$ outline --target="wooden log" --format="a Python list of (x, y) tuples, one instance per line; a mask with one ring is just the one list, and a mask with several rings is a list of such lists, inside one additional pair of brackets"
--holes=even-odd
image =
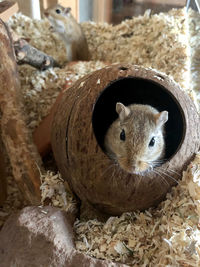
[(20, 91), (20, 86), (16, 63), (10, 35), (8, 29), (4, 23), (0, 19), (0, 40), (1, 44), (0, 55), (1, 60), (0, 69), (0, 81), (1, 85), (0, 90), (0, 108), (1, 118), (0, 123), (2, 135), (2, 139), (6, 149), (12, 168), (13, 174), (19, 188), (26, 199), (32, 204), (36, 205), (40, 204), (40, 173), (39, 169), (42, 166), (41, 159), (32, 141), (32, 137), (25, 124), (23, 115)]
[(29, 44), (26, 40), (22, 39), (19, 39), (14, 41), (14, 47), (16, 58), (17, 63), (21, 65), (22, 64), (28, 64), (36, 68), (41, 70), (45, 70), (51, 67), (60, 67), (60, 66), (54, 59), (54, 58), (39, 50)]

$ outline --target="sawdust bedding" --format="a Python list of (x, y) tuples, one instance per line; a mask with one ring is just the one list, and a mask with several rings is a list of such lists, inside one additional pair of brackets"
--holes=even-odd
[[(64, 67), (60, 69), (56, 68), (42, 72), (28, 66), (19, 66), (19, 71), (22, 88), (22, 92), (24, 103), (24, 111), (27, 115), (27, 125), (33, 131), (38, 124), (48, 113), (55, 99), (66, 82), (73, 82), (87, 74), (106, 65), (102, 62), (127, 62), (157, 69), (173, 77), (192, 98), (198, 109), (199, 103), (199, 76), (200, 53), (199, 46), (200, 30), (200, 16), (191, 10), (188, 15), (184, 9), (174, 10), (153, 16), (148, 9), (144, 15), (127, 20), (116, 26), (105, 24), (98, 24), (91, 22), (81, 23), (87, 38), (90, 52), (92, 57), (90, 62), (82, 62), (71, 66), (65, 65), (67, 58), (63, 44), (56, 33), (52, 30), (47, 20), (35, 21), (18, 13), (9, 20), (9, 26), (19, 35), (29, 40), (32, 45), (52, 56)], [(152, 208), (143, 212), (126, 213), (118, 217), (110, 217), (105, 224), (96, 220), (84, 221), (76, 220), (74, 227), (76, 235), (76, 248), (81, 251), (96, 258), (107, 259), (124, 263), (131, 266), (200, 266), (200, 227), (199, 223), (200, 205), (200, 154), (197, 154), (195, 159), (188, 167), (178, 185), (168, 194), (166, 199), (156, 209)], [(74, 209), (76, 205), (73, 195), (59, 173), (47, 172), (41, 175), (42, 184), (41, 188), (43, 204), (46, 199), (51, 199), (51, 204), (65, 210)], [(22, 199), (11, 174), (8, 178), (8, 199), (0, 210), (0, 227), (11, 212), (26, 206), (26, 202)]]

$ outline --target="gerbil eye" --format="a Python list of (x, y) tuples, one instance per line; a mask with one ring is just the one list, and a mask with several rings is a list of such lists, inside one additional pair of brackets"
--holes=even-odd
[(150, 142), (149, 145), (151, 147), (153, 147), (155, 143), (155, 137), (153, 137)]
[(55, 10), (57, 14), (60, 14), (61, 12), (61, 10), (59, 9), (57, 9)]
[(123, 128), (120, 134), (120, 140), (125, 141), (126, 137), (124, 129)]

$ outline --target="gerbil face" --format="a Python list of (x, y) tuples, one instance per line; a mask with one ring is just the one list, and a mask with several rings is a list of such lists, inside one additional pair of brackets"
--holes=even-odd
[(66, 8), (60, 5), (56, 5), (55, 7), (47, 9), (44, 13), (44, 14), (49, 20), (51, 24), (55, 29), (55, 30), (61, 34), (63, 34), (66, 30), (66, 20), (70, 19), (72, 16), (70, 10), (71, 12), (71, 8)]
[(70, 11), (71, 13), (71, 9), (70, 7), (66, 8), (58, 4), (56, 5), (52, 8), (47, 9), (44, 13), (45, 15), (45, 16), (49, 17), (51, 16), (55, 19), (59, 19), (63, 16), (64, 17), (70, 16), (71, 15)]
[(156, 165), (156, 161), (162, 157), (164, 151), (163, 124), (167, 121), (168, 117), (167, 111), (162, 112), (160, 113), (152, 107), (145, 105), (131, 105), (127, 107), (120, 103), (117, 103), (116, 108), (117, 113), (119, 114), (119, 118), (113, 123), (108, 131), (105, 141), (105, 145), (112, 157), (117, 161), (121, 168), (130, 173), (141, 174), (152, 169)]

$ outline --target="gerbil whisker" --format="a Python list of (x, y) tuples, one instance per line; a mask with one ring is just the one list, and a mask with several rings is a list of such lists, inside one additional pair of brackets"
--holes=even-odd
[(165, 170), (161, 168), (163, 171), (167, 171), (175, 174), (181, 177), (181, 174), (171, 169), (165, 169)]
[(118, 164), (114, 163), (112, 164), (106, 168), (102, 174), (101, 174), (100, 178), (104, 176), (107, 171), (117, 165)]
[(150, 171), (153, 171), (153, 165), (150, 165), (150, 169), (149, 167)]
[(157, 172), (164, 175), (168, 177), (178, 184), (180, 183), (174, 178), (170, 175), (169, 175), (163, 171), (164, 172), (159, 172), (161, 171), (156, 170)]
[(146, 164), (147, 162), (150, 166), (151, 171), (152, 169), (153, 168), (159, 166), (163, 164), (163, 161), (159, 160), (155, 160), (157, 161), (146, 161)]
[[(100, 158), (99, 154), (97, 153), (98, 154), (93, 153), (95, 154), (87, 154), (86, 158), (84, 159), (87, 160), (88, 160), (92, 158), (92, 159), (97, 158), (98, 160), (99, 162), (99, 160), (104, 161), (105, 159), (104, 158)], [(83, 155), (76, 155), (76, 159), (81, 159), (79, 158), (83, 159)]]
[(152, 165), (154, 167), (158, 167), (159, 166), (162, 171), (166, 172), (170, 172), (175, 174), (181, 177), (181, 174), (177, 172), (172, 169), (168, 168), (169, 169), (165, 169), (160, 166), (163, 162), (164, 164), (164, 161), (162, 160), (156, 160), (154, 161), (147, 161), (147, 163), (149, 163), (151, 165), (150, 168), (152, 171)]
[(164, 177), (158, 172), (154, 170), (153, 171), (153, 172), (160, 176), (167, 186), (171, 186), (170, 185), (166, 180), (165, 177)]
[(118, 178), (117, 180), (116, 177), (119, 173), (120, 171), (120, 169), (115, 168), (113, 172), (112, 173), (111, 180), (112, 178), (112, 182), (113, 186), (115, 183), (117, 185)]
[(140, 184), (142, 180), (142, 176), (140, 176), (139, 180), (136, 186), (136, 191), (138, 189)]
[(161, 167), (160, 166), (160, 170), (162, 170), (164, 172), (170, 172), (168, 173), (172, 172), (170, 173), (175, 174), (181, 177), (181, 174), (177, 172), (172, 169), (167, 168), (169, 169), (165, 169)]
[[(99, 168), (98, 167), (98, 166), (101, 167), (101, 162), (95, 162), (95, 165), (91, 167), (89, 167), (89, 169), (90, 173), (96, 172), (94, 171)], [(109, 169), (111, 166), (110, 164), (105, 170), (106, 171), (108, 167)]]
[(163, 163), (167, 161), (169, 159), (163, 158), (161, 159), (155, 160), (157, 161), (161, 161)]
[(153, 163), (162, 164), (166, 161), (162, 160), (156, 160), (152, 161), (149, 162)]

